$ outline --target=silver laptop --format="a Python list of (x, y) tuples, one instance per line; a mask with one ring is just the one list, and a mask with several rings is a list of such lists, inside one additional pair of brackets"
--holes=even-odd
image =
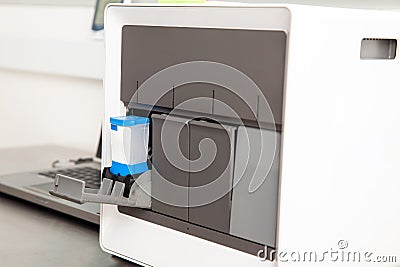
[(78, 204), (49, 195), (49, 191), (53, 188), (54, 179), (56, 174), (61, 174), (86, 181), (86, 187), (97, 189), (100, 188), (101, 180), (101, 136), (100, 138), (96, 154), (92, 161), (80, 163), (71, 167), (61, 168), (54, 168), (31, 172), (26, 172), (0, 176), (0, 192), (20, 198), (55, 210), (64, 213), (74, 216), (93, 223), (99, 224), (99, 219), (100, 205), (96, 203), (92, 203)]

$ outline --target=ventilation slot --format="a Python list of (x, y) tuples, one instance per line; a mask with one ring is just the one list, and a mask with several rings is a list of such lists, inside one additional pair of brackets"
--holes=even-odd
[(397, 40), (395, 39), (386, 39), (368, 38), (364, 38), (361, 43), (361, 47), (360, 58), (363, 59), (395, 59), (396, 55), (397, 44)]

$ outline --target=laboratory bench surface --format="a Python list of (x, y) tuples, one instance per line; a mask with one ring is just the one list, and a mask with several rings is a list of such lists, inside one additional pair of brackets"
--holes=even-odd
[[(20, 266), (42, 267), (69, 266), (123, 267), (127, 266), (134, 267), (138, 265), (120, 259), (102, 251), (99, 245), (99, 230), (98, 226), (70, 216), (0, 193), (0, 265), (9, 267)], [(26, 171), (49, 166), (50, 160), (62, 155), (63, 148), (48, 146), (41, 147), (0, 150), (0, 174), (21, 171)], [(20, 157), (21, 153), (25, 155), (25, 164), (18, 164), (19, 168), (15, 169), (16, 164), (12, 160), (10, 154)], [(42, 155), (42, 160), (35, 158), (38, 152)], [(9, 152), (8, 157), (4, 157), (5, 151)], [(62, 156), (74, 156), (75, 152), (70, 154)]]

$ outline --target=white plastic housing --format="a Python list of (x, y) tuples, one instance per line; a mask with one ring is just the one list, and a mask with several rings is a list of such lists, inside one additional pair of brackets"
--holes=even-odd
[[(267, 5), (249, 6), (190, 6), (184, 7), (164, 6), (160, 7), (142, 6), (125, 7), (113, 5), (106, 9), (106, 38), (105, 117), (120, 115), (121, 30), (124, 25), (144, 25), (255, 29), (284, 29), (288, 34), (288, 38), (281, 159), (277, 245), (279, 250), (289, 252), (316, 251), (323, 252), (338, 248), (338, 240), (348, 241), (350, 251), (370, 251), (377, 255), (398, 255), (400, 248), (400, 203), (399, 198), (400, 178), (400, 104), (399, 76), (400, 64), (399, 57), (388, 60), (360, 60), (361, 41), (365, 38), (400, 39), (400, 15), (396, 12), (288, 5), (274, 6)], [(267, 266), (350, 266), (347, 263), (327, 261), (317, 263), (285, 261), (263, 262), (254, 256), (119, 213), (116, 206), (102, 205), (100, 243), (103, 250), (146, 266), (165, 267), (242, 266), (250, 267)], [(110, 128), (106, 121), (103, 143), (106, 148), (110, 141)], [(110, 164), (110, 151), (103, 151), (103, 165)], [(351, 266), (366, 266), (366, 262), (354, 262)], [(377, 262), (370, 262), (367, 266), (383, 266)], [(279, 21), (288, 14), (289, 21)], [(384, 266), (399, 266), (395, 262)]]

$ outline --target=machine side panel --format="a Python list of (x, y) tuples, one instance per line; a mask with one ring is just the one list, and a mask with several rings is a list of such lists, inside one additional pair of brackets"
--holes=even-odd
[[(234, 190), (233, 188), (230, 234), (260, 243), (265, 244), (271, 244), (275, 246), (277, 223), (278, 191), (280, 152), (280, 134), (271, 131), (252, 128), (239, 127), (237, 137), (236, 144), (234, 182)], [(253, 181), (262, 181), (259, 187), (254, 192), (250, 190), (251, 181)]]

